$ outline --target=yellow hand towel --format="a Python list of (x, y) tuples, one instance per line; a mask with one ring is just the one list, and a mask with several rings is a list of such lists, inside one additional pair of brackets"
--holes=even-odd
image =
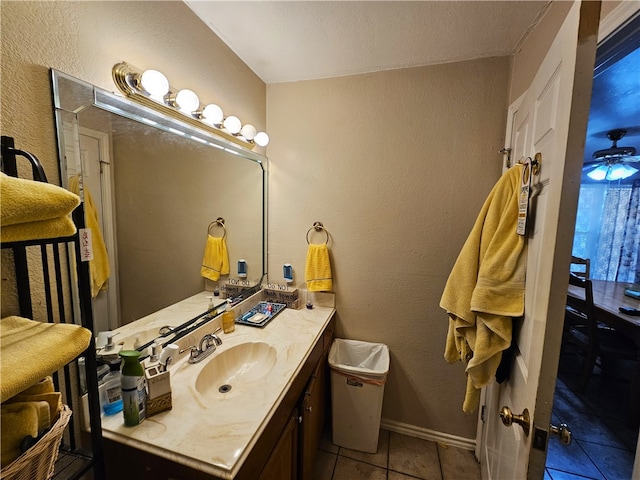
[[(19, 393), (76, 358), (80, 354), (88, 347), (91, 336), (91, 331), (78, 325), (44, 323), (14, 316), (0, 319), (0, 391), (0, 401), (4, 401)], [(34, 352), (46, 352), (46, 354), (34, 355)], [(56, 348), (51, 347), (56, 344)]]
[(28, 223), (59, 218), (67, 215), (80, 204), (78, 196), (58, 186), (46, 183), (12, 177), (0, 172), (0, 223), (1, 227), (23, 223)]
[[(21, 403), (2, 405), (0, 410), (1, 450), (1, 459), (2, 467), (6, 466), (19, 457), (22, 452), (21, 444), (26, 436), (37, 438), (39, 434), (39, 427), (40, 421), (39, 417), (40, 407), (36, 402)], [(48, 407), (45, 403), (45, 408), (48, 412)]]
[(305, 271), (305, 279), (309, 291), (332, 291), (332, 274), (328, 247), (327, 244), (309, 244), (306, 258)]
[(213, 281), (217, 281), (221, 275), (225, 275), (229, 274), (229, 261), (226, 243), (225, 239), (222, 237), (215, 237), (208, 235), (201, 268), (201, 275)]
[[(110, 276), (110, 270), (107, 251), (94, 201), (88, 188), (84, 185), (83, 189), (85, 216), (86, 227), (91, 230), (91, 238), (93, 258), (89, 263), (91, 276), (91, 294), (94, 299), (100, 292), (107, 289), (107, 281)], [(79, 194), (80, 188), (80, 175), (74, 175), (69, 180), (69, 188), (74, 194)]]
[(466, 363), (467, 385), (463, 410), (469, 414), (477, 408), (479, 399), (478, 390), (490, 383), (500, 362), (503, 351), (510, 346), (512, 333), (512, 317), (523, 316), (526, 263), (526, 239), (516, 233), (518, 214), (518, 199), (522, 169), (519, 164), (505, 173), (488, 196), (448, 278), (441, 300), (440, 305), (449, 314), (449, 327), (445, 349), (445, 359), (451, 363), (462, 361)]
[(13, 225), (3, 226), (0, 229), (0, 241), (4, 243), (32, 240), (37, 240), (53, 238), (69, 237), (76, 233), (76, 227), (72, 220), (67, 216), (63, 216), (58, 218), (17, 224)]

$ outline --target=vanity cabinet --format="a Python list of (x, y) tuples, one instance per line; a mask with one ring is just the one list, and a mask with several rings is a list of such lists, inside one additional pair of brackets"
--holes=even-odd
[[(233, 480), (306, 480), (312, 478), (315, 455), (325, 421), (326, 403), (328, 396), (327, 356), (334, 334), (334, 319), (332, 318), (324, 329), (298, 373), (292, 381), (288, 390), (252, 448), (248, 456), (235, 476)], [(212, 480), (216, 477), (143, 450), (104, 438), (107, 479), (129, 478), (161, 480)]]
[(259, 480), (295, 480), (297, 473), (298, 439), (298, 423), (299, 419), (297, 410), (294, 410), (284, 430), (270, 456), (260, 475)]

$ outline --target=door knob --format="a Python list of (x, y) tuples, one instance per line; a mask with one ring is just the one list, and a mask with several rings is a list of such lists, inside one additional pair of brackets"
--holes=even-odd
[(518, 415), (517, 414), (513, 414), (510, 408), (506, 406), (503, 406), (499, 414), (501, 418), (504, 425), (508, 427), (515, 423), (521, 426), (526, 436), (530, 435), (529, 434), (531, 425), (530, 420), (528, 409), (525, 408), (522, 414)]
[(570, 430), (567, 424), (562, 423), (559, 427), (550, 424), (550, 434), (558, 436), (561, 443), (566, 446), (570, 445), (572, 440), (572, 435)]

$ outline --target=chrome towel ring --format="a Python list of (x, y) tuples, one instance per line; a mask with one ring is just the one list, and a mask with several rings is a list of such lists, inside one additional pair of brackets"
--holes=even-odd
[(325, 244), (329, 244), (329, 233), (323, 225), (322, 222), (316, 221), (311, 228), (307, 231), (306, 236), (307, 243), (310, 244), (309, 235), (312, 230), (314, 230), (318, 232), (324, 231), (326, 238)]
[(222, 240), (226, 237), (226, 233), (225, 222), (224, 218), (220, 217), (217, 218), (217, 219), (209, 224), (207, 231), (208, 231), (208, 235), (213, 236), (211, 233), (212, 228), (216, 227), (217, 226), (221, 227), (223, 230)]

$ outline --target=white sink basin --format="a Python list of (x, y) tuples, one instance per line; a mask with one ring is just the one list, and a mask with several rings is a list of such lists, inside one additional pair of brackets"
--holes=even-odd
[(248, 384), (265, 377), (271, 370), (276, 362), (277, 356), (275, 348), (266, 342), (246, 342), (227, 348), (223, 345), (219, 347), (219, 351), (215, 352), (210, 359), (205, 360), (206, 364), (198, 374), (195, 385), (196, 390), (204, 396), (226, 392), (236, 387), (241, 389)]

